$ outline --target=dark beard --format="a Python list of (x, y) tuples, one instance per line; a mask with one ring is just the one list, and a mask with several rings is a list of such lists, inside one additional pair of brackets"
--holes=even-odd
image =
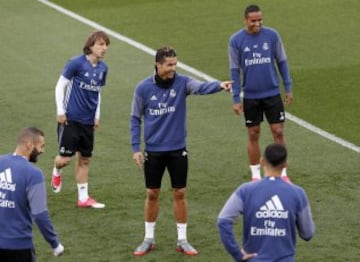
[(40, 154), (36, 148), (34, 148), (34, 149), (31, 153), (29, 157), (29, 161), (33, 163), (36, 163), (37, 161), (38, 155), (42, 154), (41, 153)]

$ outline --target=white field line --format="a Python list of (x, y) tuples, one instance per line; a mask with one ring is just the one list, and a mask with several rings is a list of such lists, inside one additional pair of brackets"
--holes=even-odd
[[(153, 56), (155, 55), (156, 51), (146, 46), (127, 37), (122, 35), (99, 24), (64, 8), (57, 5), (46, 0), (38, 0), (38, 2), (42, 3), (70, 17), (94, 28), (98, 30), (102, 30), (113, 37), (134, 47), (140, 50)], [(317, 134), (330, 140), (343, 146), (356, 152), (360, 153), (360, 147), (321, 129), (291, 114), (286, 111), (286, 117), (290, 120), (303, 127)], [(178, 62), (177, 66), (193, 75), (208, 81), (216, 80), (216, 79), (198, 70), (183, 63)]]

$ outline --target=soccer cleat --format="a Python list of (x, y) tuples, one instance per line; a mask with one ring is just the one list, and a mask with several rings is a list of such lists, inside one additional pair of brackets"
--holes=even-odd
[(281, 176), (281, 179), (286, 182), (290, 184), (292, 183), (289, 177), (287, 176)]
[(181, 239), (183, 240), (179, 240), (177, 244), (176, 251), (181, 252), (185, 254), (190, 256), (194, 256), (198, 254), (198, 251), (190, 245), (186, 239)]
[(147, 254), (149, 252), (155, 248), (154, 239), (152, 238), (145, 238), (143, 242), (137, 247), (133, 253), (133, 255), (138, 256), (143, 256)]
[(104, 208), (105, 206), (105, 204), (97, 202), (96, 201), (95, 199), (89, 197), (86, 201), (82, 201), (78, 200), (77, 205), (77, 206), (82, 208), (86, 208), (90, 207), (100, 209), (100, 208)]
[(61, 191), (62, 183), (62, 178), (60, 174), (54, 175), (53, 173), (51, 180), (51, 187), (54, 193), (59, 193)]

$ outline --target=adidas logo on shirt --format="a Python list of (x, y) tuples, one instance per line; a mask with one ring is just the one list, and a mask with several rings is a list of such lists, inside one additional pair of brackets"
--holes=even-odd
[(13, 184), (11, 170), (9, 167), (8, 169), (7, 169), (0, 173), (0, 189), (12, 191), (15, 191), (16, 184)]
[(285, 211), (281, 201), (278, 195), (273, 195), (270, 200), (266, 201), (264, 205), (260, 207), (260, 210), (256, 212), (256, 218), (274, 218), (287, 219), (288, 217), (288, 211)]

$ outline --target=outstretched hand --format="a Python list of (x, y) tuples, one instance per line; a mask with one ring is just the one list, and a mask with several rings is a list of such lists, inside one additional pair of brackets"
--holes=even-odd
[(231, 90), (233, 81), (224, 81), (220, 83), (220, 87), (224, 90), (226, 91), (230, 91)]

